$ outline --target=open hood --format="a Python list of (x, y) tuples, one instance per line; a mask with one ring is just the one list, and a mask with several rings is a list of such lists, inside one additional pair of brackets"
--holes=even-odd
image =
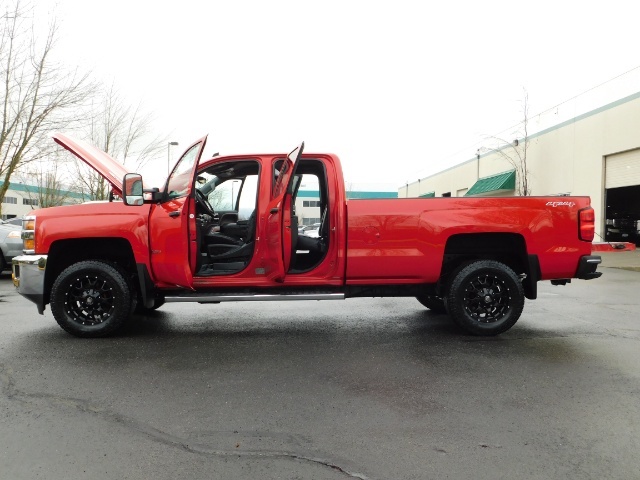
[(109, 182), (116, 194), (120, 195), (122, 192), (122, 182), (125, 174), (129, 173), (125, 166), (119, 163), (106, 153), (97, 148), (78, 140), (76, 140), (62, 133), (57, 133), (53, 135), (54, 141), (62, 146), (94, 169)]

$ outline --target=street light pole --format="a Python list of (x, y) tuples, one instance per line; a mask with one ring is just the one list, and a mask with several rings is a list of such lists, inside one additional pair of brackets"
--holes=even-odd
[(179, 142), (175, 141), (170, 141), (172, 142), (168, 142), (167, 151), (168, 158), (167, 161), (167, 172), (169, 175), (170, 171), (170, 147), (173, 146), (177, 146)]

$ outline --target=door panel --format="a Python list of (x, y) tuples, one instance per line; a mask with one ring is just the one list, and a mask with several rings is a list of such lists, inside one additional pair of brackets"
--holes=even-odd
[(268, 257), (266, 262), (268, 267), (267, 278), (277, 282), (283, 282), (291, 260), (292, 239), (290, 230), (291, 226), (291, 214), (292, 182), (296, 168), (300, 160), (304, 146), (304, 142), (291, 152), (283, 162), (274, 186), (272, 198), (268, 206), (268, 212), (266, 233), (268, 248)]
[(192, 275), (189, 260), (188, 262), (189, 236), (181, 233), (187, 230), (188, 217), (187, 212), (188, 208), (186, 204), (189, 197), (181, 197), (167, 202), (152, 206), (150, 218), (150, 228), (151, 264), (154, 276), (158, 280), (174, 285), (190, 288), (190, 279)]
[(282, 201), (282, 196), (272, 200), (268, 206), (268, 213), (266, 229), (266, 236), (268, 252), (265, 261), (267, 268), (267, 276), (270, 280), (278, 282), (283, 282), (286, 271), (284, 267), (284, 258), (282, 252), (282, 221), (283, 216)]
[[(186, 150), (174, 168), (167, 182), (164, 199), (161, 203), (153, 206), (150, 215), (150, 229), (151, 265), (154, 277), (157, 281), (186, 288), (193, 288), (193, 277), (195, 264), (194, 251), (191, 247), (195, 240), (195, 231), (193, 191), (195, 173), (206, 142), (205, 136)], [(193, 233), (193, 241), (189, 236)]]
[(292, 196), (291, 194), (287, 194), (284, 199), (282, 242), (283, 263), (284, 273), (288, 272), (291, 265), (293, 250), (293, 242), (294, 234), (293, 230), (295, 227), (295, 233), (297, 237), (297, 224), (293, 225), (293, 213)]

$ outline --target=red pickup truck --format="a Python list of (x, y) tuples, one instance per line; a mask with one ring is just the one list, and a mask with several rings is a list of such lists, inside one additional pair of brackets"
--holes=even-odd
[[(215, 157), (201, 162), (206, 137), (192, 144), (177, 162), (163, 189), (145, 189), (140, 175), (127, 172), (124, 167), (100, 150), (57, 133), (54, 140), (101, 173), (112, 186), (113, 200), (37, 210), (23, 220), (24, 254), (13, 259), (13, 280), (20, 294), (35, 302), (41, 315), (48, 303), (61, 328), (81, 338), (115, 334), (135, 312), (155, 309), (167, 302), (217, 303), (226, 301), (317, 300), (392, 296), (417, 298), (425, 307), (447, 315), (466, 332), (477, 335), (495, 335), (510, 329), (520, 317), (525, 298), (536, 299), (538, 281), (566, 284), (573, 278), (590, 279), (599, 277), (600, 257), (591, 255), (591, 242), (594, 236), (594, 212), (587, 197), (440, 198), (347, 200), (339, 157), (332, 154), (303, 154), (303, 144), (287, 154), (256, 154)], [(316, 237), (299, 233), (296, 199), (302, 185), (318, 190), (317, 206), (320, 223)]]

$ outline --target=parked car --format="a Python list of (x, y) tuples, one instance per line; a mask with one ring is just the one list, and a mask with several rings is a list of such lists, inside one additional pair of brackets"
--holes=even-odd
[(11, 262), (13, 258), (22, 254), (23, 246), (21, 235), (21, 229), (11, 224), (0, 224), (0, 272), (6, 269), (11, 270)]
[(619, 241), (636, 243), (638, 240), (638, 231), (640, 226), (640, 222), (630, 216), (618, 216), (615, 218), (608, 218), (606, 221), (606, 230), (605, 237), (606, 241)]
[(302, 234), (304, 235), (315, 238), (319, 237), (319, 228), (314, 228), (312, 229), (307, 230)]
[(321, 225), (321, 223), (315, 223), (312, 225), (307, 225), (301, 228), (303, 229), (299, 229), (299, 234), (305, 235), (311, 237), (319, 237), (319, 229)]
[(15, 217), (6, 220), (2, 220), (1, 219), (0, 224), (5, 225), (6, 225), (22, 226), (22, 218), (20, 217)]

